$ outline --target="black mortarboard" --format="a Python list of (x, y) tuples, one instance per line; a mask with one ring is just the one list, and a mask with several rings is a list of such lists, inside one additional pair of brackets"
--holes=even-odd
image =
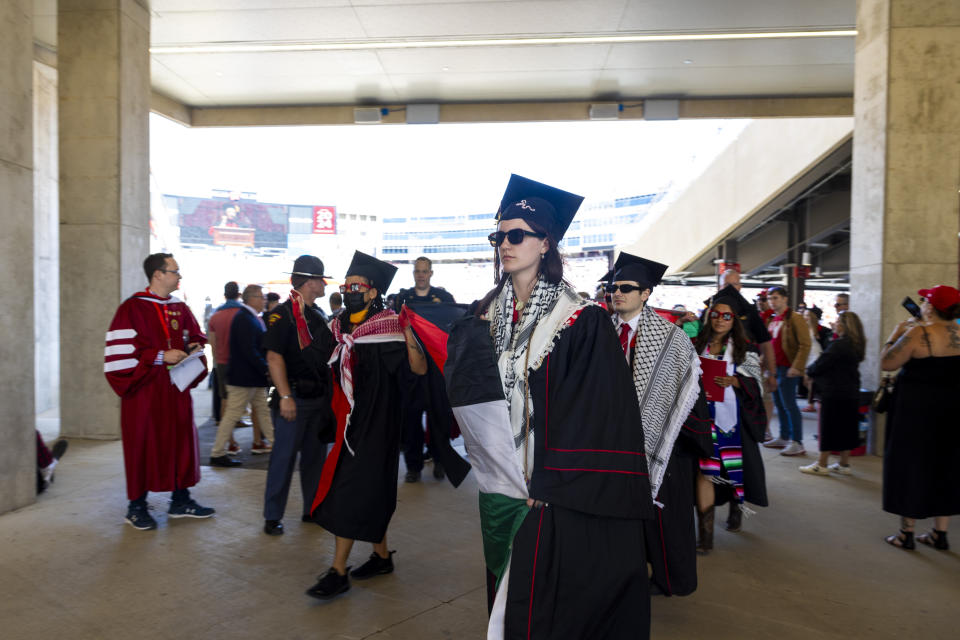
[(584, 199), (583, 196), (576, 195), (512, 173), (501, 201), (496, 220), (505, 220), (519, 218), (530, 221), (547, 230), (558, 242), (564, 235)]
[(730, 306), (733, 311), (739, 316), (744, 316), (753, 305), (746, 300), (734, 285), (730, 284), (721, 289), (713, 296), (704, 301), (707, 306), (711, 307), (715, 304), (721, 303)]
[(667, 265), (650, 260), (624, 252), (621, 252), (617, 259), (614, 269), (614, 281), (635, 281), (647, 287), (652, 287), (658, 285), (667, 269)]
[(598, 281), (602, 283), (607, 283), (612, 281), (614, 276), (614, 270), (610, 269)]
[(315, 256), (309, 255), (301, 255), (295, 261), (291, 275), (305, 276), (311, 278), (320, 278), (325, 277), (324, 270), (324, 266), (321, 260)]
[(397, 270), (397, 267), (367, 254), (355, 251), (350, 265), (345, 276), (363, 276), (369, 281), (371, 286), (376, 288), (380, 294), (386, 294)]

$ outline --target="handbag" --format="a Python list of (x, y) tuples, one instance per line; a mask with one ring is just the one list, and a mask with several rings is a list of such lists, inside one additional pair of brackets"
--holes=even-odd
[(881, 381), (881, 385), (875, 393), (871, 404), (874, 412), (880, 414), (886, 413), (889, 408), (890, 408), (895, 387), (895, 377), (891, 375), (885, 375)]

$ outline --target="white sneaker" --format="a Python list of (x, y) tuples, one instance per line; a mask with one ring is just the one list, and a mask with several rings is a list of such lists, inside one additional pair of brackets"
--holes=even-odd
[(795, 441), (791, 441), (780, 453), (780, 455), (789, 456), (797, 456), (806, 454), (804, 447), (799, 443)]
[(820, 466), (817, 462), (808, 465), (800, 466), (798, 470), (803, 473), (815, 475), (828, 476), (830, 475), (830, 468)]
[(842, 475), (852, 475), (852, 471), (850, 465), (844, 466), (837, 462), (828, 465), (828, 470), (835, 473)]
[(775, 438), (777, 439), (770, 440), (763, 443), (763, 446), (770, 448), (783, 448), (787, 447), (790, 443), (789, 441), (779, 438)]

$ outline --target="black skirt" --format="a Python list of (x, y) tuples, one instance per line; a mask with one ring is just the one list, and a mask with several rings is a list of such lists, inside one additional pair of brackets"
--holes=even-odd
[(820, 434), (819, 447), (821, 451), (842, 451), (854, 449), (860, 445), (859, 424), (860, 419), (859, 408), (859, 397), (836, 397), (824, 396), (822, 400), (820, 416)]

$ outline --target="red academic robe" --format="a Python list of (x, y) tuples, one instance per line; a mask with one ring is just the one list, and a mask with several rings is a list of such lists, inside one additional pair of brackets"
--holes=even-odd
[[(104, 372), (109, 384), (121, 398), (121, 425), (128, 498), (133, 501), (149, 491), (170, 491), (194, 486), (200, 479), (198, 442), (189, 389), (181, 392), (171, 381), (166, 364), (154, 365), (159, 350), (185, 349), (188, 342), (206, 343), (206, 338), (186, 304), (174, 297), (161, 298), (145, 290), (124, 301), (118, 309), (106, 335)], [(206, 370), (191, 383), (194, 388), (207, 375)]]

